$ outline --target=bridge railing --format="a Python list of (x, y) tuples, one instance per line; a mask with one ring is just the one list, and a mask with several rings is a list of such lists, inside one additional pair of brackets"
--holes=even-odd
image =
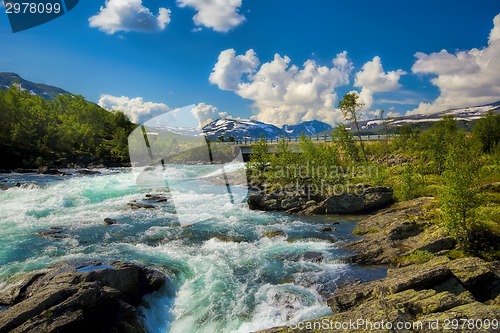
[[(225, 144), (242, 145), (251, 145), (261, 140), (258, 138), (252, 138), (248, 137), (250, 138), (236, 139), (233, 141), (219, 141), (217, 142)], [(380, 141), (391, 140), (398, 135), (392, 134), (390, 135), (369, 135), (361, 136), (362, 141)], [(306, 137), (314, 142), (332, 142), (332, 138), (330, 135), (311, 135)], [(271, 144), (275, 144), (282, 140), (282, 137), (277, 137), (275, 138), (265, 138), (266, 143)], [(287, 137), (286, 140), (291, 143), (294, 142), (299, 142), (299, 137)], [(334, 137), (333, 139), (335, 141), (336, 141)]]

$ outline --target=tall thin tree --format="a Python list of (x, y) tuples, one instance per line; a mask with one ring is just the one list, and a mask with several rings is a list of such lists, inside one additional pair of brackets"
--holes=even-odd
[(362, 115), (361, 110), (364, 105), (363, 103), (358, 101), (360, 95), (356, 92), (350, 92), (345, 94), (343, 98), (339, 103), (339, 107), (343, 115), (344, 120), (351, 122), (355, 125), (361, 148), (364, 159), (366, 163), (368, 162), (359, 126), (359, 120)]

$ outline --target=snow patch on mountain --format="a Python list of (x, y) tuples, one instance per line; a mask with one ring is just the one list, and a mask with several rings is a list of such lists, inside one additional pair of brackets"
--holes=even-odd
[(487, 112), (491, 111), (500, 112), (500, 101), (486, 105), (452, 109), (432, 114), (404, 116), (386, 119), (385, 120), (377, 119), (360, 122), (360, 128), (365, 131), (377, 131), (385, 124), (389, 127), (398, 127), (406, 124), (427, 123), (433, 123), (441, 120), (445, 116), (449, 115), (453, 116), (456, 120), (470, 122), (477, 120), (485, 116)]
[(311, 121), (302, 123), (295, 125), (285, 125), (281, 128), (276, 126), (251, 119), (234, 119), (229, 118), (225, 119), (219, 119), (211, 122), (203, 127), (203, 131), (209, 138), (214, 139), (221, 137), (227, 138), (232, 137), (237, 140), (250, 139), (256, 139), (262, 136), (267, 139), (278, 138), (282, 136), (289, 137), (297, 137), (302, 133), (309, 135), (314, 135), (323, 131), (331, 129), (329, 125), (319, 121)]

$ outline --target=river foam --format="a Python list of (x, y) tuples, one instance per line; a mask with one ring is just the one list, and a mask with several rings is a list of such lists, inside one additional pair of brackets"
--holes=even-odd
[[(187, 228), (181, 228), (176, 218), (175, 206), (170, 202), (158, 204), (156, 209), (133, 210), (126, 204), (133, 200), (141, 201), (152, 190), (141, 189), (135, 183), (134, 174), (128, 171), (107, 171), (97, 176), (73, 176), (67, 177), (23, 175), (2, 175), (0, 179), (9, 182), (22, 182), (36, 185), (15, 187), (0, 192), (0, 280), (5, 280), (15, 274), (40, 269), (59, 261), (73, 259), (122, 260), (157, 266), (170, 275), (171, 282), (161, 291), (147, 297), (141, 309), (149, 331), (189, 333), (200, 332), (247, 332), (319, 317), (331, 313), (323, 296), (334, 291), (340, 278), (350, 275), (352, 267), (337, 260), (343, 253), (318, 230), (322, 226), (330, 226), (332, 221), (327, 218), (301, 218), (279, 214), (250, 211), (244, 204), (244, 199), (235, 206), (207, 189), (216, 185), (201, 182), (194, 188), (174, 194), (177, 201), (190, 208), (186, 218), (193, 223)], [(51, 228), (61, 228), (64, 238), (39, 237), (37, 233)], [(346, 222), (331, 236), (338, 238), (349, 237), (353, 223)], [(288, 242), (286, 237), (265, 238), (262, 233), (271, 230), (280, 230), (297, 241)], [(303, 255), (312, 252), (323, 259), (317, 262), (305, 259)], [(102, 222), (107, 216), (120, 222), (109, 227)], [(155, 189), (156, 193), (165, 193), (163, 189)], [(180, 170), (177, 176), (186, 177)]]

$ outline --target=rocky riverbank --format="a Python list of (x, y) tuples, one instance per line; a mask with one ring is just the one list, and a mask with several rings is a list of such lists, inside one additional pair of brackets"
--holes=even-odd
[(248, 201), (250, 209), (268, 211), (285, 211), (289, 213), (303, 215), (340, 214), (358, 214), (369, 213), (389, 206), (394, 203), (393, 190), (390, 188), (378, 186), (374, 187), (367, 186), (363, 186), (352, 191), (328, 196), (299, 192), (288, 192), (284, 191), (277, 193), (272, 193), (268, 194), (261, 191), (250, 194)]
[[(335, 313), (330, 316), (301, 323), (291, 327), (279, 327), (263, 331), (260, 333), (305, 332), (436, 332), (440, 331), (455, 332), (488, 332), (499, 331), (498, 320), (500, 316), (500, 262), (488, 262), (476, 257), (468, 257), (456, 249), (454, 240), (447, 236), (441, 227), (432, 222), (434, 198), (421, 198), (398, 204), (367, 218), (358, 224), (357, 234), (362, 235), (362, 239), (345, 245), (356, 254), (350, 258), (355, 263), (376, 265), (381, 264), (390, 265), (386, 279), (364, 283), (354, 281), (339, 288), (329, 300), (328, 304)], [(407, 326), (401, 329), (396, 327), (397, 322)], [(376, 329), (366, 323), (379, 325)]]
[(0, 293), (0, 333), (17, 332), (146, 332), (137, 308), (146, 294), (159, 290), (167, 282), (167, 277), (159, 271), (134, 264), (121, 262), (104, 263), (100, 262), (66, 262), (55, 265), (47, 270), (26, 276), (5, 288)]

